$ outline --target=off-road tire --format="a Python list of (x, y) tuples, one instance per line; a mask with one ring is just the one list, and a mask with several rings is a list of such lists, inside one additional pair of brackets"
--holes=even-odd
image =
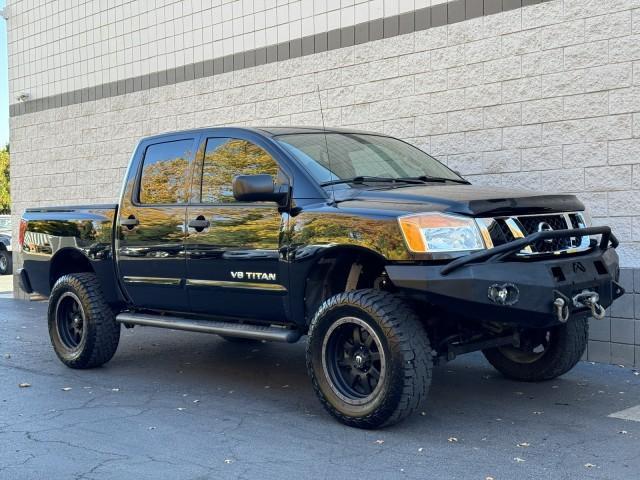
[(491, 365), (506, 377), (516, 380), (530, 382), (536, 382), (554, 379), (570, 371), (582, 357), (586, 348), (588, 339), (588, 318), (572, 319), (566, 323), (551, 329), (550, 343), (543, 355), (538, 359), (530, 363), (522, 363), (516, 362), (509, 358), (498, 348), (487, 349), (482, 352)]
[[(306, 364), (315, 391), (324, 408), (339, 421), (349, 426), (370, 429), (388, 426), (399, 422), (414, 412), (426, 398), (431, 381), (433, 365), (429, 340), (425, 329), (412, 309), (403, 301), (390, 293), (367, 289), (347, 292), (335, 295), (322, 303), (311, 322), (306, 353)], [(354, 405), (341, 399), (333, 389), (329, 374), (323, 363), (325, 338), (342, 319), (354, 317), (364, 322), (376, 333), (384, 351), (386, 371), (378, 393), (372, 392), (375, 396), (365, 404)]]
[[(120, 325), (116, 323), (114, 313), (105, 301), (98, 280), (94, 273), (77, 273), (63, 276), (56, 282), (49, 297), (48, 318), (48, 328), (51, 341), (58, 358), (68, 367), (76, 369), (86, 369), (101, 366), (110, 360), (116, 352), (119, 343), (120, 333)], [(58, 306), (60, 299), (66, 294), (73, 296), (79, 300), (79, 305), (84, 317), (83, 328), (81, 339), (76, 347), (71, 347), (65, 343), (58, 320)]]
[(0, 275), (8, 275), (12, 273), (12, 254), (5, 250), (0, 250)]

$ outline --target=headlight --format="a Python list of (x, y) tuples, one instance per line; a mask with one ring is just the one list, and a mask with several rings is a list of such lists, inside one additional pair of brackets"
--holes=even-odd
[(481, 234), (474, 219), (446, 214), (431, 213), (429, 214), (418, 214), (399, 217), (399, 223), (408, 247), (412, 252), (423, 253), (436, 253), (480, 250), (485, 248)]

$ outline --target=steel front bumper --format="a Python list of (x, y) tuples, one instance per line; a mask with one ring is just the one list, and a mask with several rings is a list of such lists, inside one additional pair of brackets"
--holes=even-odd
[[(562, 320), (557, 308), (558, 298), (562, 298), (566, 305), (565, 313), (570, 317), (591, 315), (591, 310), (584, 305), (574, 305), (572, 299), (586, 291), (597, 293), (599, 305), (606, 308), (625, 291), (617, 282), (619, 275), (619, 263), (615, 247), (619, 244), (607, 226), (574, 230), (540, 232), (504, 245), (458, 259), (446, 265), (387, 265), (387, 273), (394, 286), (413, 296), (419, 296), (451, 313), (478, 321), (494, 321), (529, 327), (543, 327), (559, 324)], [(556, 238), (564, 236), (602, 235), (601, 241), (585, 252), (532, 258), (515, 257), (514, 253), (519, 252), (526, 246), (547, 238)], [(496, 289), (507, 289), (507, 298), (496, 298)]]

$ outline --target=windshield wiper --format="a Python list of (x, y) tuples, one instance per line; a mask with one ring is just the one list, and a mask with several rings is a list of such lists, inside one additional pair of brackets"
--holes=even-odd
[(344, 179), (338, 179), (320, 183), (322, 187), (340, 184), (349, 183), (359, 184), (370, 183), (396, 183), (421, 184), (425, 182), (420, 178), (399, 178), (387, 177), (365, 176), (358, 176)]
[(443, 183), (448, 181), (457, 183), (470, 185), (471, 183), (469, 181), (462, 179), (456, 179), (444, 177), (440, 177), (424, 175), (413, 177), (404, 177), (396, 179), (398, 180), (403, 180), (420, 181), (424, 183), (433, 182), (443, 182)]

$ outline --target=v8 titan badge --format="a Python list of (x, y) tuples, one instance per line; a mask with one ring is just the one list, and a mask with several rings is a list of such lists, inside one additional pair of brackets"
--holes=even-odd
[(234, 271), (236, 272), (231, 271), (231, 277), (234, 279), (260, 280), (269, 281), (276, 281), (276, 273), (252, 272)]

